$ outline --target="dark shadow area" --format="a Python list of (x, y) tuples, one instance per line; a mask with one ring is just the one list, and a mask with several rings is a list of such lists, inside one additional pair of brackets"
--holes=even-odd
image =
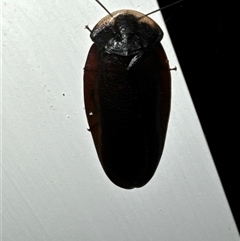
[[(239, 158), (236, 151), (236, 142), (240, 141), (233, 136), (236, 132), (233, 121), (236, 114), (232, 111), (239, 109), (234, 108), (234, 95), (233, 88), (238, 88), (236, 74), (233, 66), (234, 56), (236, 54), (234, 46), (231, 43), (233, 39), (233, 29), (239, 29), (232, 26), (233, 22), (226, 18), (225, 11), (227, 4), (224, 4), (223, 0), (201, 1), (187, 0), (183, 2), (162, 11), (172, 41), (184, 75), (193, 101), (197, 112), (208, 144), (232, 212), (239, 229), (239, 179), (239, 168), (238, 166)], [(160, 6), (163, 7), (174, 2), (173, 0), (158, 0)]]

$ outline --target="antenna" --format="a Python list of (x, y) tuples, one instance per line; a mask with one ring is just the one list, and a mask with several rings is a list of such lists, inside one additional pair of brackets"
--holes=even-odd
[(144, 15), (147, 16), (154, 13), (162, 10), (169, 7), (174, 5), (180, 2), (184, 1), (185, 0), (180, 0), (176, 2), (163, 7), (153, 11), (147, 14)]
[[(146, 16), (150, 15), (156, 12), (160, 11), (164, 9), (172, 6), (179, 3), (180, 2), (184, 1), (185, 0), (181, 0), (177, 1), (173, 3), (158, 9), (153, 11), (149, 13), (144, 15), (143, 17)], [(113, 17), (113, 16), (108, 10), (99, 0), (95, 0), (109, 15)], [(141, 16), (140, 19), (142, 18)]]
[(111, 17), (112, 15), (107, 9), (99, 0), (94, 0), (109, 14)]

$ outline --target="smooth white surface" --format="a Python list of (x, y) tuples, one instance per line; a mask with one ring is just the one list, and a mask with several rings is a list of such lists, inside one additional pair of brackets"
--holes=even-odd
[[(92, 28), (106, 13), (94, 0), (78, 1), (74, 0), (48, 1), (25, 0), (17, 1), (3, 1), (3, 159), (2, 166), (3, 196), (2, 237), (3, 241), (24, 241), (28, 240), (41, 241), (94, 241), (98, 240), (111, 241), (148, 241), (152, 240), (177, 241), (227, 241), (240, 240), (217, 174), (176, 57), (159, 12), (151, 16), (162, 28), (165, 34), (162, 42), (172, 67), (177, 66), (177, 71), (172, 71), (172, 108), (165, 149), (159, 166), (152, 180), (143, 188), (131, 190), (125, 190), (117, 187), (108, 180), (99, 163), (88, 128), (84, 110), (83, 95), (83, 69), (88, 51), (92, 43), (89, 37), (89, 32), (83, 27), (87, 24)], [(103, 0), (103, 4), (111, 11), (128, 8), (147, 13), (158, 8), (155, 1), (118, 1)]]

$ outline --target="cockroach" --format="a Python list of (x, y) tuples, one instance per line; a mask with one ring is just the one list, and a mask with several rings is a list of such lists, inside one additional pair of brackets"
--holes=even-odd
[(96, 0), (109, 14), (99, 21), (91, 31), (87, 25), (86, 27), (90, 32), (90, 36), (93, 42), (87, 58), (84, 70), (84, 96), (86, 115), (97, 153), (102, 166), (109, 179), (119, 187), (130, 189), (144, 186), (153, 176), (157, 168), (163, 151), (169, 118), (171, 101), (171, 78), (168, 60), (164, 50), (160, 42), (163, 37), (163, 31), (156, 22), (146, 15), (134, 10), (120, 10), (110, 13), (100, 2)]

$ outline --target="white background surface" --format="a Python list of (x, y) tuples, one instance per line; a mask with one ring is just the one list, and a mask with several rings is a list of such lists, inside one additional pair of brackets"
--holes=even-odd
[[(87, 24), (92, 28), (106, 13), (94, 0), (76, 1), (77, 0), (43, 1), (30, 0), (14, 1), (3, 1), (3, 110), (2, 181), (2, 241), (24, 241), (28, 240), (41, 241), (76, 241), (80, 240), (89, 241), (93, 240), (116, 241), (160, 240), (169, 241), (226, 241), (239, 240), (238, 234), (203, 134), (178, 63), (159, 12), (151, 16), (162, 28), (165, 34), (162, 42), (172, 67), (177, 66), (178, 71), (172, 71), (172, 107), (165, 149), (159, 166), (152, 180), (143, 188), (131, 190), (121, 189), (110, 182), (100, 166), (88, 128), (84, 110), (83, 95), (83, 68), (91, 43), (88, 31), (83, 28)], [(119, 9), (128, 8), (147, 13), (158, 8), (156, 1), (114, 1), (104, 0), (103, 3), (111, 12)]]

